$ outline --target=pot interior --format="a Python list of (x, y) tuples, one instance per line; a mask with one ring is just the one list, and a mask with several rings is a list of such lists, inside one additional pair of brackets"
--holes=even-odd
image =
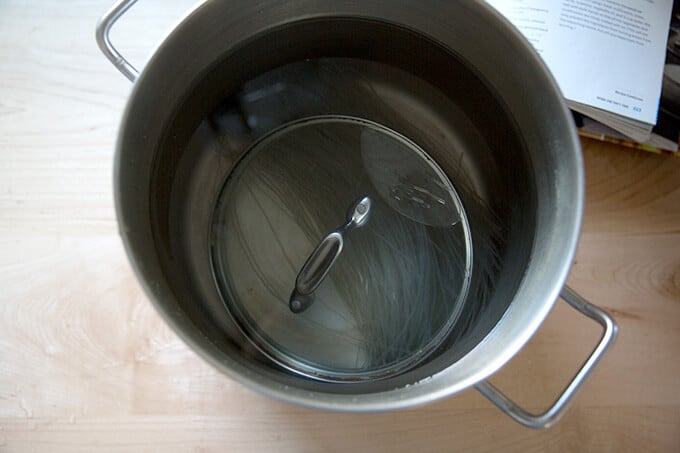
[[(423, 35), (392, 24), (367, 19), (330, 18), (305, 20), (272, 29), (243, 43), (200, 73), (184, 91), (155, 148), (149, 181), (149, 215), (158, 262), (174, 296), (173, 311), (186, 329), (197, 329), (225, 360), (238, 362), (255, 373), (295, 387), (327, 393), (352, 394), (373, 393), (417, 382), (444, 370), (463, 357), (495, 327), (513, 299), (530, 259), (535, 231), (536, 195), (535, 177), (521, 131), (500, 96), (477, 70), (455, 53)], [(407, 138), (425, 151), (445, 173), (457, 191), (468, 219), (472, 245), (472, 269), (468, 292), (453, 326), (427, 360), (408, 370), (376, 380), (347, 383), (325, 382), (299, 377), (271, 360), (246, 338), (225, 305), (224, 295), (219, 292), (210, 258), (210, 224), (217, 198), (235, 165), (257, 141), (274, 130), (297, 121), (328, 115), (343, 116), (374, 122)]]

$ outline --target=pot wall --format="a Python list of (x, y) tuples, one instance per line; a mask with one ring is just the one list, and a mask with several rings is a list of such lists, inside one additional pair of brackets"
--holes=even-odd
[[(116, 160), (116, 200), (123, 239), (136, 271), (158, 309), (185, 341), (225, 373), (262, 393), (294, 403), (340, 410), (384, 410), (424, 403), (459, 391), (490, 375), (512, 357), (534, 333), (552, 306), (566, 277), (577, 242), (583, 199), (583, 178), (577, 138), (556, 85), (530, 46), (489, 7), (470, 2), (420, 2), (416, 5), (379, 1), (361, 2), (259, 2), (236, 2), (209, 2), (192, 13), (170, 36), (153, 57), (137, 81), (124, 117)], [(453, 52), (452, 65), (463, 64), (467, 75), (476, 75), (508, 120), (499, 122), (493, 106), (477, 109), (474, 103), (463, 109), (474, 130), (465, 142), (484, 141), (468, 159), (470, 172), (492, 166), (507, 188), (512, 188), (512, 172), (522, 171), (516, 180), (524, 185), (515, 195), (530, 191), (529, 199), (520, 202), (528, 214), (514, 219), (515, 225), (507, 238), (506, 269), (496, 288), (496, 302), (458, 345), (416, 371), (396, 378), (363, 386), (340, 386), (303, 380), (274, 368), (246, 346), (221, 310), (206, 272), (197, 273), (191, 288), (176, 284), (182, 275), (173, 264), (183, 253), (181, 244), (172, 246), (170, 226), (182, 220), (174, 217), (172, 184), (159, 184), (158, 180), (181, 178), (183, 168), (204, 167), (228, 171), (229, 160), (216, 167), (199, 156), (181, 158), (185, 145), (198, 124), (175, 122), (182, 111), (204, 112), (214, 108), (215, 98), (206, 87), (221, 81), (222, 95), (238, 88), (239, 82), (296, 56), (275, 51), (278, 40), (270, 40), (271, 48), (254, 46), (260, 53), (235, 53), (258, 41), (267, 28), (285, 29), (284, 24), (330, 14), (351, 18), (376, 18), (424, 34)], [(484, 182), (493, 178), (481, 176), (478, 193), (485, 197)], [(371, 48), (370, 42), (356, 44), (357, 49)], [(322, 51), (325, 42), (316, 40), (316, 51)], [(517, 159), (517, 165), (504, 165), (511, 160), (505, 153)], [(315, 46), (299, 46), (309, 54)], [(484, 136), (482, 125), (495, 133)], [(503, 125), (520, 132), (503, 132)], [(199, 305), (196, 294), (207, 295)], [(395, 46), (394, 53), (405, 51)]]

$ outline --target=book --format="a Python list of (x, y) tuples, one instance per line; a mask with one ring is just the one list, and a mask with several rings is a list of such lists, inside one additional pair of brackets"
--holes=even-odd
[[(644, 143), (652, 139), (652, 130), (657, 123), (673, 0), (485, 0), (513, 24), (530, 42), (552, 72), (570, 108), (634, 142)], [(597, 136), (602, 131), (591, 133)]]

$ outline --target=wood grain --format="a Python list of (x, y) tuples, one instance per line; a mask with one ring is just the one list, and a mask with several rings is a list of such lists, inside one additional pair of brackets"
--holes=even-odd
[[(159, 318), (137, 284), (118, 237), (112, 198), (113, 145), (130, 85), (99, 53), (94, 42), (94, 25), (110, 1), (15, 1), (0, 1), (0, 203), (0, 451), (343, 451), (354, 449), (365, 451), (680, 451), (680, 393), (678, 389), (680, 337), (680, 160), (583, 140), (587, 180), (587, 202), (582, 237), (568, 284), (615, 315), (621, 327), (620, 338), (564, 419), (552, 430), (537, 432), (518, 426), (472, 390), (426, 407), (395, 413), (367, 415), (332, 414), (294, 407), (259, 396), (216, 372), (189, 350)], [(529, 345), (491, 380), (530, 409), (543, 408), (566, 382), (597, 340), (598, 328), (561, 302)], [(114, 37), (136, 63), (141, 62), (192, 1), (142, 0), (121, 23)]]

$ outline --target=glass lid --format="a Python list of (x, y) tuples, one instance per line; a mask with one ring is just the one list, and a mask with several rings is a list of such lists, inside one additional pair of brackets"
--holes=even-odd
[(216, 204), (211, 227), (211, 254), (214, 276), (227, 310), (249, 340), (270, 359), (289, 370), (315, 379), (348, 382), (382, 378), (410, 369), (431, 354), (451, 332), (466, 299), (472, 260), (469, 226), (459, 198), (448, 177), (420, 147), (393, 131), (375, 123), (352, 117), (320, 116), (291, 123), (272, 132), (253, 145), (238, 162), (224, 184)]

